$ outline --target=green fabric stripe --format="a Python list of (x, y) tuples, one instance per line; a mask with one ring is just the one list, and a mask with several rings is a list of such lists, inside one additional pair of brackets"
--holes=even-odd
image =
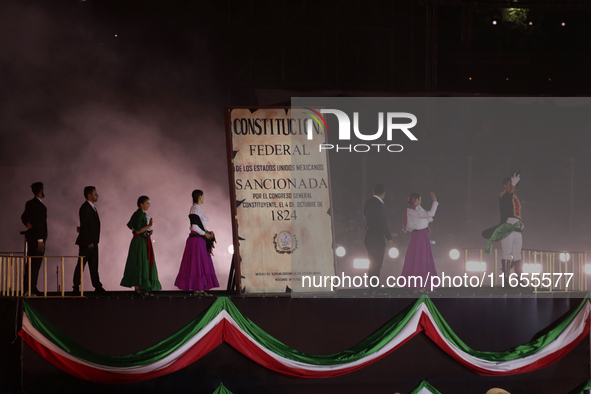
[(221, 384), (220, 382), (220, 386), (212, 393), (215, 394), (234, 394), (226, 388), (225, 387), (222, 382)]
[(458, 348), (472, 356), (481, 359), (491, 361), (509, 361), (529, 356), (536, 353), (554, 341), (565, 329), (585, 306), (589, 300), (588, 296), (575, 308), (564, 317), (551, 331), (528, 343), (520, 345), (502, 352), (484, 351), (480, 351), (474, 350), (467, 345), (455, 334), (451, 328), (443, 318), (430, 299), (426, 300), (426, 304), (442, 334)]
[(231, 303), (227, 298), (218, 298), (209, 308), (179, 331), (166, 339), (155, 345), (139, 352), (127, 355), (117, 356), (102, 355), (92, 351), (73, 340), (36, 311), (25, 301), (23, 304), (24, 310), (32, 324), (38, 331), (56, 345), (68, 353), (89, 362), (101, 365), (115, 367), (125, 367), (145, 365), (156, 361), (165, 357), (178, 348), (195, 335), (216, 316)]
[(421, 389), (425, 388), (432, 392), (434, 394), (441, 394), (441, 393), (426, 381), (422, 381), (420, 385), (415, 388), (410, 394), (417, 394)]

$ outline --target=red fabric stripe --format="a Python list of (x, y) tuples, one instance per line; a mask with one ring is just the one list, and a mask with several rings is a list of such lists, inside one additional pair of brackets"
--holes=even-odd
[(225, 319), (222, 324), (218, 324), (206, 335), (173, 363), (162, 369), (142, 374), (123, 374), (115, 372), (101, 370), (88, 366), (80, 364), (64, 357), (50, 350), (38, 342), (22, 329), (18, 335), (34, 350), (42, 357), (60, 369), (69, 374), (84, 380), (109, 384), (117, 384), (137, 382), (148, 380), (177, 371), (191, 364), (208, 353), (222, 343)]
[[(147, 245), (147, 251), (148, 255), (149, 267), (152, 268), (154, 264), (154, 256), (153, 247), (150, 234), (144, 239), (146, 239)], [(142, 234), (139, 234), (134, 231), (133, 233), (133, 237), (138, 238), (144, 238)]]
[(421, 317), (420, 324), (425, 331), (426, 335), (444, 351), (459, 363), (468, 369), (482, 376), (505, 376), (525, 373), (540, 369), (552, 364), (559, 360), (567, 354), (582, 341), (585, 337), (589, 335), (590, 329), (590, 320), (587, 318), (583, 332), (572, 342), (569, 345), (534, 362), (513, 370), (507, 371), (491, 371), (471, 364), (457, 355), (446, 343), (436, 330), (430, 319), (423, 313)]

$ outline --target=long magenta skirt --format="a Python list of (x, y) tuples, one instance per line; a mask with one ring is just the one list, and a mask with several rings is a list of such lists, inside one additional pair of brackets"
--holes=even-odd
[[(407, 287), (430, 287), (430, 277), (437, 276), (437, 272), (430, 242), (428, 229), (421, 230), (412, 232), (407, 249), (403, 268), (401, 276), (407, 277), (407, 281), (409, 276), (420, 276), (422, 279), (422, 286), (413, 280), (411, 283), (416, 283), (416, 286), (413, 285), (407, 282)], [(429, 274), (429, 278), (427, 279), (428, 274)]]
[[(205, 238), (200, 237), (188, 237), (180, 266), (179, 272), (175, 281), (175, 286), (184, 291), (205, 291), (219, 286), (211, 256), (207, 251)], [(191, 234), (197, 234), (197, 233), (191, 230)]]

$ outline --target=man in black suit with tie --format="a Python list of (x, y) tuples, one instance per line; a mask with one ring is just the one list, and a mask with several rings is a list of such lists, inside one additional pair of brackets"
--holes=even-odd
[[(30, 185), (35, 198), (26, 202), (25, 210), (21, 217), (22, 222), (28, 229), (25, 234), (27, 246), (27, 256), (43, 256), (45, 252), (45, 245), (48, 233), (47, 230), (47, 209), (41, 199), (45, 197), (43, 183), (37, 182)], [(29, 283), (29, 265), (31, 265), (31, 293), (40, 296), (44, 295), (37, 288), (38, 276), (43, 258), (31, 258), (29, 262), (26, 266), (24, 274), (24, 290), (28, 293)]]
[[(386, 194), (385, 186), (379, 182), (374, 188), (372, 197), (365, 202), (364, 209), (364, 214), (366, 218), (366, 235), (364, 241), (365, 246), (369, 256), (370, 263), (368, 273), (369, 278), (375, 276), (379, 278), (384, 256), (386, 243), (385, 238), (391, 247), (393, 244), (392, 237), (387, 222), (385, 209), (383, 200)], [(375, 279), (372, 287), (376, 287)]]
[[(79, 234), (75, 243), (79, 246), (79, 256), (84, 256), (83, 264), (88, 263), (92, 284), (95, 289), (95, 293), (106, 293), (99, 279), (98, 266), (98, 247), (100, 235), (100, 222), (97, 210), (94, 204), (98, 201), (99, 196), (94, 186), (88, 186), (84, 188), (84, 193), (86, 200), (80, 208), (79, 213), (80, 223)], [(73, 291), (76, 296), (80, 294), (79, 288), (81, 283), (80, 276), (80, 262), (79, 260), (74, 272), (73, 281)]]

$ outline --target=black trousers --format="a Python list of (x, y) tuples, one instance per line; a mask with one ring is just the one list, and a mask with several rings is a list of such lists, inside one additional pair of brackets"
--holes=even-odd
[[(79, 256), (85, 256), (83, 263), (85, 266), (88, 262), (88, 269), (90, 270), (90, 274), (93, 287), (97, 290), (103, 288), (102, 283), (100, 282), (98, 270), (98, 257), (99, 259), (98, 245), (95, 245), (94, 248), (90, 249), (87, 247), (79, 246)], [(73, 279), (73, 286), (74, 290), (79, 290), (80, 284), (81, 283), (80, 276), (80, 262), (79, 260), (75, 268)]]
[[(43, 260), (42, 258), (32, 258), (30, 262), (31, 268), (31, 288), (32, 292), (37, 291), (37, 286), (39, 271), (41, 267)], [(38, 244), (37, 240), (27, 240), (27, 256), (44, 256), (44, 251), (40, 252), (38, 249)], [(29, 264), (26, 264), (24, 272), (24, 291), (28, 291), (29, 281), (28, 283), (29, 273)]]
[(366, 236), (364, 242), (368, 255), (370, 261), (369, 266), (368, 275), (370, 279), (373, 276), (380, 277), (380, 272), (383, 262), (385, 251), (385, 243), (383, 237), (379, 238), (376, 237)]

